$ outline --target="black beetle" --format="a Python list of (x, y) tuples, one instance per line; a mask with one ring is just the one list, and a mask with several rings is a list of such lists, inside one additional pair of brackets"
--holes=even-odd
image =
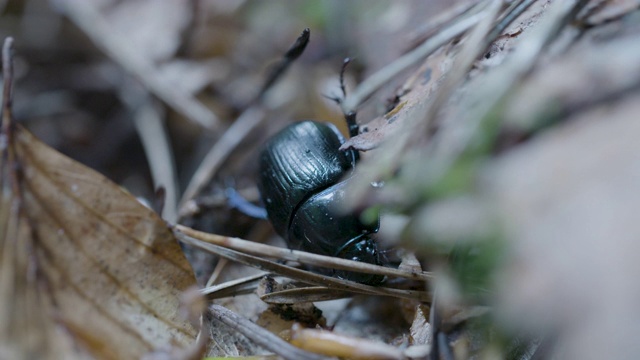
[[(355, 150), (339, 151), (344, 138), (333, 124), (311, 121), (302, 121), (290, 125), (270, 139), (262, 150), (259, 161), (260, 166), (259, 187), (268, 217), (277, 233), (286, 240), (290, 248), (325, 255), (380, 265), (377, 245), (369, 235), (378, 231), (379, 219), (373, 224), (363, 224), (357, 215), (334, 211), (345, 199), (345, 190), (351, 178), (342, 179), (354, 169), (358, 154)], [(326, 274), (366, 284), (378, 284), (383, 281), (383, 276), (336, 270), (317, 270)]]

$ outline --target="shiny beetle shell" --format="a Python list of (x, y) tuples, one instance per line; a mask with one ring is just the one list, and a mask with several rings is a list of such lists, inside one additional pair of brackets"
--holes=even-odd
[[(349, 180), (342, 181), (352, 170), (356, 160), (356, 154), (353, 150), (345, 151), (338, 150), (344, 139), (337, 129), (331, 124), (311, 121), (303, 121), (287, 127), (268, 141), (260, 155), (260, 169), (259, 186), (269, 219), (277, 233), (286, 240), (290, 248), (315, 253), (375, 264), (379, 264), (377, 245), (368, 235), (377, 232), (378, 224), (362, 224), (358, 216), (351, 214), (343, 214), (334, 210), (345, 200), (345, 189)], [(375, 284), (383, 281), (381, 276), (340, 271), (333, 271), (331, 275), (363, 283)]]

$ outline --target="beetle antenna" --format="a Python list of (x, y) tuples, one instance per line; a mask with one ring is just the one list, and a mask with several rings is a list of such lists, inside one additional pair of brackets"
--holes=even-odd
[(292, 63), (301, 56), (310, 40), (310, 28), (305, 28), (300, 35), (278, 63), (274, 66), (270, 72), (256, 97), (252, 99), (249, 104), (253, 104), (262, 98), (267, 91), (279, 80)]
[[(350, 138), (359, 134), (359, 126), (356, 121), (356, 111), (351, 111), (344, 114), (348, 129)], [(348, 57), (343, 60), (342, 69), (341, 67), (339, 82), (340, 80), (340, 86), (342, 93), (342, 99), (333, 99), (339, 104), (341, 104), (347, 96), (346, 88), (344, 80), (344, 75), (348, 66), (353, 59)]]
[(340, 87), (342, 94), (342, 96), (334, 95), (322, 95), (326, 98), (335, 102), (339, 105), (341, 105), (346, 97), (346, 88), (344, 80), (344, 75), (347, 67), (352, 60), (351, 58), (347, 57), (343, 60), (343, 62), (339, 77), (339, 81)]
[[(326, 98), (335, 102), (339, 105), (341, 105), (346, 97), (346, 87), (344, 83), (344, 75), (347, 67), (352, 60), (353, 59), (348, 57), (343, 60), (343, 64), (341, 69), (339, 78), (340, 86), (342, 92), (342, 96), (330, 95), (322, 95)], [(359, 126), (356, 121), (356, 111), (352, 111), (348, 113), (344, 113), (344, 115), (347, 125), (350, 137), (353, 137), (359, 134)]]
[(339, 77), (341, 92), (342, 90), (343, 99), (345, 99), (347, 95), (346, 93), (346, 89), (344, 81), (344, 75), (347, 67), (351, 61), (352, 59), (348, 57), (347, 57), (343, 60), (343, 64), (340, 73), (340, 77)]

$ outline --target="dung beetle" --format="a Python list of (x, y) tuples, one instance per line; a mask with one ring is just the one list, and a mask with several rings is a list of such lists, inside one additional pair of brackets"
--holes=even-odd
[[(277, 233), (284, 238), (290, 248), (309, 252), (379, 265), (380, 261), (376, 243), (369, 235), (378, 231), (379, 218), (372, 224), (363, 224), (357, 214), (347, 214), (337, 211), (346, 200), (345, 193), (351, 178), (344, 179), (352, 172), (359, 155), (356, 150), (338, 150), (345, 140), (334, 125), (315, 121), (302, 121), (290, 125), (268, 140), (260, 154), (259, 163), (260, 172), (258, 184), (265, 210), (247, 201), (229, 187), (226, 192), (230, 206), (250, 216), (269, 219)], [(270, 74), (256, 99), (260, 99), (264, 94), (286, 70), (291, 63), (302, 54), (309, 40), (310, 31), (307, 27)], [(318, 272), (366, 284), (379, 284), (384, 280), (383, 276), (336, 270), (317, 269)], [(350, 136), (356, 136), (359, 130), (355, 112), (345, 114)], [(344, 72), (351, 59), (346, 58), (340, 73), (340, 82), (343, 98), (345, 99)], [(340, 104), (341, 99), (333, 98)]]
[[(339, 148), (345, 140), (336, 127), (332, 124), (307, 120), (291, 124), (274, 136), (265, 144), (259, 159), (260, 172), (258, 184), (267, 215), (276, 232), (285, 239), (290, 248), (325, 255), (380, 265), (377, 244), (369, 235), (378, 231), (379, 219), (373, 224), (364, 224), (356, 214), (346, 214), (337, 210), (345, 201), (347, 188), (352, 177), (344, 178), (351, 174), (359, 155), (355, 150), (340, 151)], [(321, 273), (362, 283), (375, 285), (382, 282), (383, 276), (336, 270), (328, 270), (316, 269)], [(350, 133), (357, 132), (357, 127), (350, 126)]]

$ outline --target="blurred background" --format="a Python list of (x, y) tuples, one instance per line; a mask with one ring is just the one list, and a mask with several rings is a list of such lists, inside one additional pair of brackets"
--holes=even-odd
[[(247, 140), (239, 147), (238, 160), (230, 161), (221, 172), (222, 176), (250, 171), (252, 158), (255, 145), (289, 121), (307, 118), (334, 121), (344, 129), (340, 108), (322, 96), (339, 94), (338, 76), (343, 57), (355, 58), (347, 73), (349, 85), (354, 86), (361, 78), (383, 66), (411, 47), (420, 34), (420, 27), (426, 19), (454, 3), (450, 1), (295, 1), (215, 1), (205, 0), (169, 2), (149, 0), (109, 1), (24, 0), (0, 2), (0, 36), (14, 36), (16, 50), (15, 117), (48, 144), (108, 176), (137, 195), (151, 197), (153, 189), (145, 155), (134, 124), (141, 108), (151, 106), (167, 128), (174, 156), (179, 182), (183, 189), (206, 152), (221, 136), (260, 88), (271, 65), (280, 58), (304, 28), (311, 28), (311, 42), (303, 55), (264, 100), (269, 113), (261, 128), (247, 135)], [(385, 111), (385, 97), (391, 97), (395, 83), (390, 85), (363, 110), (363, 121)], [(215, 118), (215, 130), (201, 124)], [(245, 183), (242, 173), (237, 182)]]
[[(14, 117), (49, 145), (105, 175), (137, 196), (153, 204), (155, 188), (162, 186), (167, 189), (166, 209), (174, 211), (165, 218), (219, 234), (264, 239), (270, 232), (267, 224), (256, 221), (228, 208), (223, 191), (231, 185), (252, 202), (257, 200), (256, 178), (257, 154), (263, 141), (292, 121), (306, 119), (330, 121), (346, 132), (344, 118), (338, 105), (327, 97), (340, 96), (339, 75), (344, 57), (353, 58), (345, 77), (348, 90), (353, 89), (361, 80), (417, 45), (428, 28), (426, 20), (457, 3), (450, 1), (268, 1), (205, 0), (183, 1), (132, 0), (124, 1), (27, 0), (0, 2), (0, 37), (15, 37), (15, 77)], [(262, 99), (258, 119), (231, 131), (227, 131), (258, 93), (270, 71), (305, 28), (311, 29), (311, 40), (305, 52)], [(186, 197), (197, 200), (194, 209), (176, 213), (181, 198), (205, 156), (215, 144), (223, 144), (216, 151), (219, 160), (204, 187)], [(407, 76), (401, 76), (388, 83), (360, 109), (359, 121), (364, 124), (387, 111), (389, 103)], [(207, 257), (202, 266), (209, 272), (211, 261)]]
[[(404, 125), (439, 120), (431, 133), (416, 131), (414, 144), (406, 141), (388, 169), (384, 190), (364, 205), (381, 204), (398, 222), (380, 229), (402, 246), (415, 250), (425, 269), (439, 271), (436, 285), (446, 306), (444, 326), (455, 330), (470, 324), (494, 335), (485, 353), (507, 354), (506, 342), (520, 336), (527, 342), (558, 350), (559, 358), (637, 358), (640, 291), (637, 280), (639, 240), (640, 166), (638, 160), (640, 65), (640, 2), (636, 0), (599, 1), (513, 1), (504, 1), (503, 10), (517, 2), (532, 6), (463, 66), (455, 58), (469, 37), (455, 38), (424, 62), (391, 79), (359, 108), (359, 122), (364, 125), (392, 110), (402, 85), (413, 77), (415, 86), (407, 96), (409, 106), (397, 111)], [(96, 170), (153, 204), (155, 187), (165, 186), (175, 212), (167, 217), (209, 232), (258, 240), (274, 239), (270, 225), (249, 218), (228, 207), (224, 191), (231, 185), (249, 200), (256, 201), (256, 155), (261, 142), (293, 120), (318, 119), (334, 122), (344, 131), (343, 113), (331, 98), (340, 95), (339, 74), (344, 57), (354, 58), (345, 74), (346, 91), (432, 36), (434, 18), (459, 6), (469, 6), (480, 1), (415, 0), (291, 1), (29, 0), (0, 2), (0, 37), (15, 37), (14, 118), (50, 145)], [(257, 114), (246, 112), (269, 72), (305, 28), (311, 28), (311, 44), (280, 81), (263, 97)], [(193, 204), (178, 203), (212, 148), (216, 150), (210, 179), (188, 198)], [(210, 258), (191, 256), (199, 281), (205, 282), (215, 264)], [(440, 99), (438, 86), (451, 72), (461, 79)], [(435, 97), (442, 111), (411, 111)], [(479, 310), (481, 315), (458, 312), (461, 308)], [(444, 163), (450, 166), (437, 176), (431, 175)]]

